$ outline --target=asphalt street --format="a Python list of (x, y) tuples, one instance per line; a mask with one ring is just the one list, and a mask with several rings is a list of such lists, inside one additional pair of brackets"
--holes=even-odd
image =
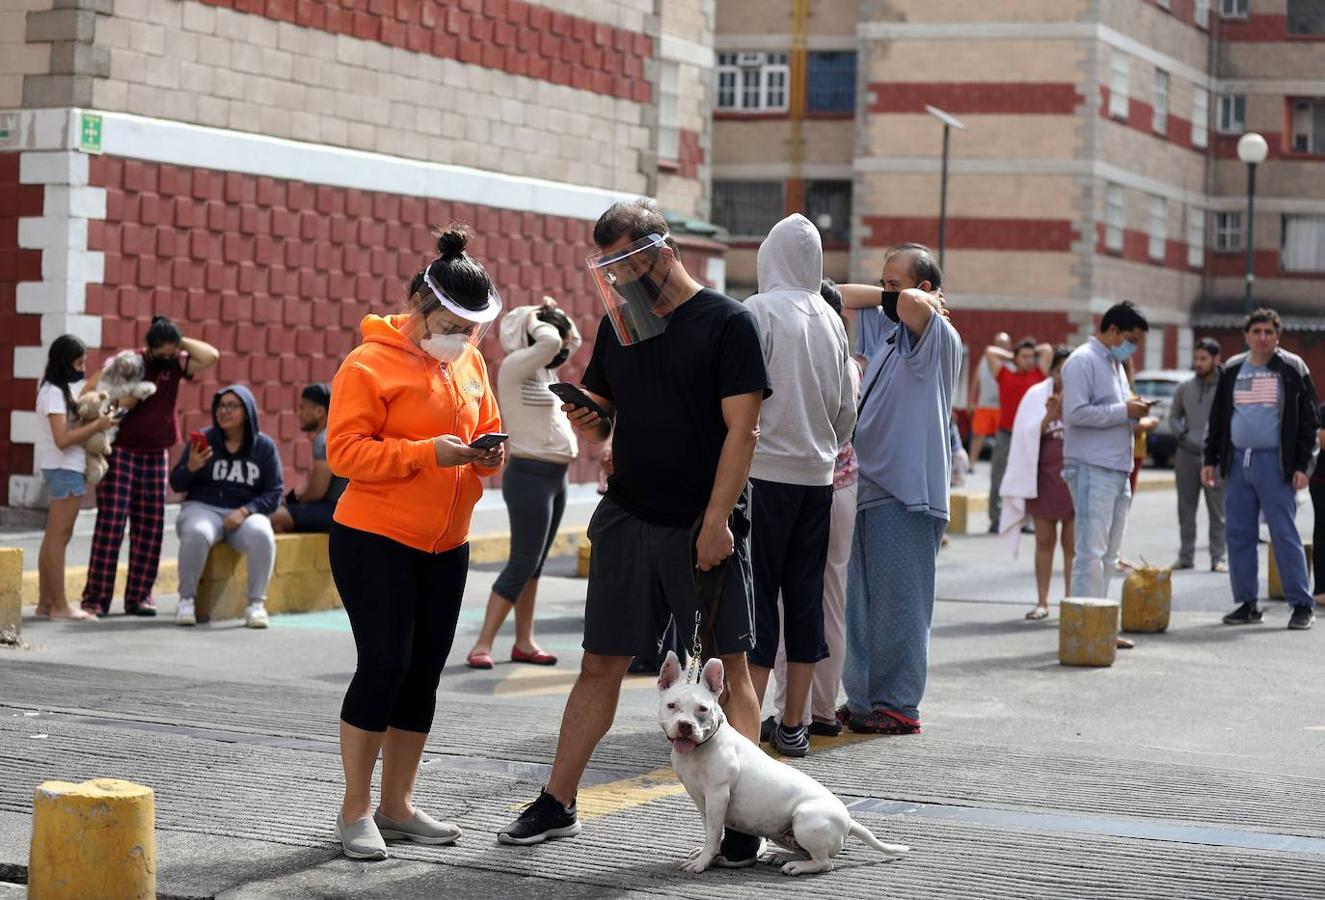
[[(159, 891), (173, 897), (679, 896), (1098, 897), (1325, 897), (1325, 707), (1320, 702), (1321, 631), (1287, 632), (1284, 604), (1269, 603), (1265, 626), (1222, 627), (1218, 616), (1230, 607), (1227, 577), (1203, 568), (1174, 575), (1174, 619), (1167, 634), (1137, 636), (1138, 646), (1107, 669), (1068, 669), (1057, 663), (1057, 608), (1046, 623), (1022, 620), (1035, 598), (1029, 542), (1015, 560), (996, 537), (957, 536), (941, 554), (924, 733), (915, 737), (820, 739), (800, 767), (836, 791), (881, 839), (911, 844), (914, 853), (894, 864), (851, 842), (833, 873), (794, 880), (769, 867), (689, 876), (676, 867), (701, 837), (699, 817), (673, 777), (656, 721), (656, 690), (648, 676), (627, 681), (615, 727), (595, 756), (579, 798), (586, 829), (580, 837), (531, 849), (500, 848), (493, 837), (546, 778), (564, 699), (577, 667), (584, 589), (567, 558), (552, 562), (540, 590), (539, 640), (563, 659), (551, 669), (502, 662), (490, 673), (463, 667), (497, 567), (473, 571), (417, 793), (420, 805), (467, 831), (455, 848), (400, 846), (380, 865), (341, 860), (330, 834), (341, 784), (334, 736), (340, 697), (355, 665), (351, 633), (341, 611), (276, 617), (266, 633), (227, 623), (191, 629), (117, 616), (89, 625), (24, 620), (26, 648), (0, 650), (0, 880), (23, 880), (33, 789), (42, 780), (124, 776), (157, 790)], [(1173, 492), (1140, 493), (1133, 509), (1123, 556), (1166, 564), (1177, 555)], [(1298, 520), (1305, 532), (1312, 512), (1307, 504)]]

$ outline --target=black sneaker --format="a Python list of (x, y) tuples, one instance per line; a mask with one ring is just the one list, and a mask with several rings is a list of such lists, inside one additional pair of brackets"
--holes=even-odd
[(498, 842), (516, 845), (533, 845), (552, 838), (573, 837), (581, 831), (575, 804), (568, 808), (544, 790), (535, 801), (524, 807), (518, 819), (498, 832)]
[(781, 755), (796, 758), (804, 757), (808, 752), (810, 745), (807, 726), (797, 726), (788, 728), (780, 723), (773, 734), (772, 745)]
[(1233, 612), (1223, 617), (1222, 623), (1232, 625), (1255, 624), (1261, 624), (1263, 620), (1263, 613), (1258, 610), (1255, 602), (1248, 602), (1242, 604)]
[(816, 719), (808, 726), (809, 734), (815, 736), (838, 737), (842, 731), (842, 726), (838, 721), (828, 722), (824, 722)]
[(776, 720), (774, 716), (770, 716), (761, 722), (760, 731), (760, 743), (767, 743), (771, 742), (773, 733), (776, 727)]
[(743, 868), (753, 866), (758, 860), (763, 841), (761, 837), (740, 832), (728, 828), (724, 830), (719, 854), (713, 861), (713, 865), (722, 868)]
[(1295, 606), (1291, 615), (1288, 626), (1289, 630), (1307, 630), (1313, 627), (1315, 617), (1313, 608), (1306, 606)]

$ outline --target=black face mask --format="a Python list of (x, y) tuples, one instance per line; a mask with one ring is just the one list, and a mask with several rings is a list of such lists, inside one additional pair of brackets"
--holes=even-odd
[(882, 290), (881, 308), (885, 316), (894, 323), (900, 321), (897, 309), (900, 291), (896, 291)]
[[(671, 273), (670, 268), (660, 283), (656, 283), (652, 277), (641, 277), (633, 281), (625, 282), (619, 280), (612, 283), (613, 290), (631, 306), (641, 306), (657, 315), (656, 308), (663, 296), (664, 290)], [(652, 266), (644, 275), (651, 276), (653, 271)]]
[(562, 348), (547, 365), (546, 368), (551, 369), (555, 369), (565, 363), (569, 355), (569, 350), (566, 348)]

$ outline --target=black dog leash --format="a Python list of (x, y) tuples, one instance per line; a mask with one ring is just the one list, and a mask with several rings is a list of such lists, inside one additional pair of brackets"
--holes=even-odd
[[(721, 602), (727, 568), (731, 557), (706, 572), (699, 568), (697, 542), (702, 523), (702, 517), (692, 527), (690, 537), (690, 564), (696, 600), (696, 607), (690, 657), (687, 663), (687, 683), (698, 683), (702, 666), (713, 654), (706, 654), (706, 648), (712, 648), (715, 644), (716, 619)], [(724, 684), (720, 702), (725, 698), (728, 692)]]

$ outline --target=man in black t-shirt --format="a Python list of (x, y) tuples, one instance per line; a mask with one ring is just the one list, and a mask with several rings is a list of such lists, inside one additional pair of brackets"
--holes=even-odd
[[(757, 741), (759, 712), (744, 656), (754, 643), (749, 545), (748, 474), (757, 439), (760, 406), (770, 387), (754, 318), (741, 304), (696, 282), (684, 269), (663, 218), (649, 200), (614, 205), (597, 222), (593, 239), (604, 256), (590, 264), (607, 306), (583, 380), (587, 393), (611, 418), (566, 404), (572, 425), (589, 441), (599, 443), (612, 436), (614, 474), (587, 531), (592, 545), (581, 671), (568, 699), (552, 773), (541, 796), (498, 835), (501, 842), (524, 845), (578, 833), (575, 792), (592, 752), (612, 724), (622, 681), (633, 656), (655, 656), (669, 618), (675, 618), (683, 645), (690, 647), (697, 602), (696, 570), (717, 570), (722, 589), (707, 655), (722, 658), (730, 692), (723, 709), (734, 728)], [(750, 865), (756, 859), (760, 839), (729, 831), (714, 865)]]

